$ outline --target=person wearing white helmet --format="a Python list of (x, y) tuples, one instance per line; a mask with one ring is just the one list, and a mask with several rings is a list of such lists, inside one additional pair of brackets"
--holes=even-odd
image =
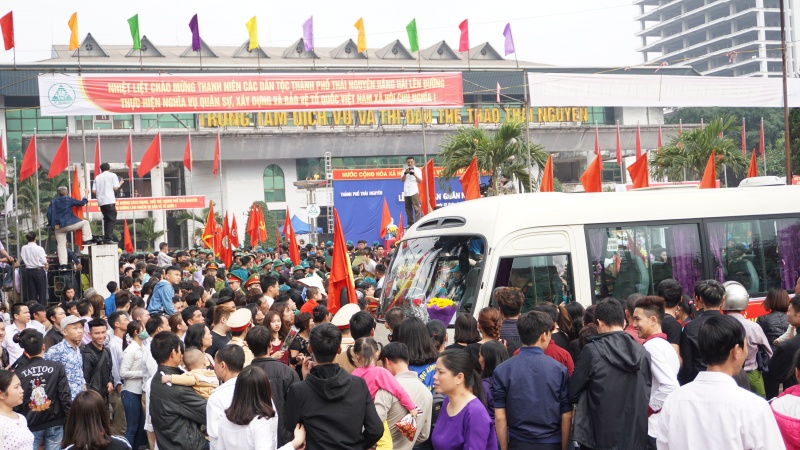
[(725, 288), (725, 295), (723, 303), (723, 312), (735, 318), (742, 324), (746, 332), (746, 341), (748, 352), (743, 368), (746, 374), (752, 392), (762, 397), (766, 398), (762, 369), (766, 368), (767, 364), (773, 353), (769, 342), (760, 326), (754, 322), (745, 318), (742, 312), (746, 310), (749, 303), (750, 295), (742, 284), (735, 281), (728, 281), (723, 284)]

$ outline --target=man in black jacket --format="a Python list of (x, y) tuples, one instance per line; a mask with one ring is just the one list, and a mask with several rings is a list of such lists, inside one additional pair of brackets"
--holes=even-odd
[[(794, 337), (784, 342), (777, 346), (771, 359), (768, 364), (769, 370), (763, 374), (766, 381), (772, 381), (767, 385), (776, 386), (781, 383), (783, 383), (784, 390), (799, 383), (795, 376), (795, 356), (800, 350), (800, 334), (796, 333)], [(790, 326), (795, 327), (800, 326), (800, 296), (795, 296), (791, 301), (789, 305), (787, 314)], [(778, 393), (774, 389), (766, 393), (768, 399), (777, 396)]]
[(680, 351), (682, 365), (677, 378), (682, 386), (693, 381), (698, 373), (706, 370), (706, 363), (701, 354), (699, 344), (700, 327), (711, 317), (722, 314), (721, 310), (725, 293), (724, 285), (715, 280), (703, 280), (696, 283), (694, 290), (694, 300), (698, 309), (702, 308), (704, 312), (700, 316), (686, 324), (681, 338)]
[[(271, 334), (270, 330), (264, 326), (256, 326), (247, 333), (245, 341), (249, 349), (253, 352), (254, 358), (251, 364), (262, 368), (267, 374), (270, 381), (272, 396), (279, 418), (284, 415), (286, 398), (290, 386), (300, 382), (297, 372), (279, 360), (269, 357), (268, 352), (270, 348)], [(293, 438), (293, 433), (279, 426), (278, 433), (278, 447), (290, 442)]]
[[(311, 331), (309, 341), (309, 349), (313, 355), (315, 365), (305, 377), (305, 381), (290, 386), (286, 400), (284, 417), (279, 419), (285, 431), (293, 432), (297, 423), (303, 423), (306, 431), (306, 450), (336, 450), (367, 449), (376, 444), (383, 434), (384, 430), (371, 396), (363, 379), (349, 374), (332, 361), (340, 350), (341, 334), (335, 326), (329, 323), (324, 323), (314, 327)], [(312, 364), (309, 360), (304, 366), (304, 373)]]
[(105, 320), (99, 318), (91, 320), (88, 324), (91, 340), (92, 341), (81, 348), (83, 363), (84, 378), (86, 382), (86, 388), (94, 390), (101, 394), (104, 400), (108, 402), (108, 395), (113, 388), (112, 377), (112, 369), (113, 365), (111, 355), (109, 349), (104, 346), (107, 335), (107, 324)]
[[(151, 383), (149, 408), (156, 437), (157, 447), (161, 450), (199, 450), (207, 448), (208, 442), (200, 430), (201, 426), (206, 424), (206, 400), (194, 391), (191, 387), (166, 384), (161, 383), (161, 377), (154, 376)], [(158, 372), (167, 375), (182, 374), (179, 367), (182, 362), (183, 344), (177, 335), (169, 331), (162, 331), (154, 336), (150, 345), (150, 351), (158, 366)]]
[(25, 352), (31, 359), (22, 367), (18, 367), (16, 371), (24, 391), (23, 403), (16, 408), (19, 413), (26, 417), (29, 428), (34, 436), (33, 448), (38, 448), (40, 443), (44, 440), (44, 449), (62, 448), (61, 443), (63, 439), (63, 426), (70, 410), (71, 404), (71, 392), (64, 367), (60, 362), (43, 359), (44, 350), (43, 337), (37, 330), (26, 330), (21, 336), (20, 344)]
[(573, 438), (585, 449), (642, 449), (647, 447), (648, 408), (651, 385), (650, 356), (641, 344), (636, 343), (632, 336), (624, 331), (625, 315), (622, 305), (616, 299), (606, 299), (597, 304), (595, 313), (599, 334), (587, 339), (586, 345), (581, 352), (569, 381), (570, 401), (577, 404), (574, 422)]

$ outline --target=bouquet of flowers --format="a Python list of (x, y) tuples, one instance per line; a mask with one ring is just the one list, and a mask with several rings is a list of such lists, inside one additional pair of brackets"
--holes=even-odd
[(434, 297), (429, 300), (427, 304), (427, 309), (430, 319), (437, 319), (442, 321), (445, 325), (449, 324), (456, 312), (457, 308), (456, 304), (452, 300), (445, 298), (440, 298)]

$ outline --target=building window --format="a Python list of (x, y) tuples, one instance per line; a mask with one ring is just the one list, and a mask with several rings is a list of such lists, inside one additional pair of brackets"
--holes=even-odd
[[(375, 156), (335, 157), (331, 159), (332, 170), (343, 169), (348, 170), (370, 168), (396, 168), (406, 166), (406, 154), (394, 156)], [(325, 179), (324, 158), (305, 158), (296, 160), (296, 167), (298, 180), (310, 180)], [(416, 166), (421, 168), (425, 163), (423, 155), (409, 155), (414, 157)], [(437, 167), (441, 165), (441, 158), (436, 155), (429, 154), (429, 158), (434, 158), (434, 163)]]
[(611, 182), (619, 184), (622, 183), (621, 172), (620, 168), (614, 160), (610, 162), (604, 162), (603, 165), (602, 181), (609, 183)]
[(153, 128), (164, 129), (193, 129), (195, 125), (195, 114), (143, 114), (141, 117), (141, 127), (143, 131)]
[(266, 203), (277, 202), (282, 202), (286, 201), (285, 184), (284, 174), (281, 168), (276, 165), (270, 165), (265, 168), (263, 177), (264, 193), (264, 200)]
[(35, 131), (41, 134), (60, 134), (66, 132), (67, 128), (67, 117), (42, 117), (39, 108), (23, 108), (21, 109), (10, 109), (6, 110), (6, 135), (9, 157), (17, 156), (22, 157), (22, 135), (32, 135)]

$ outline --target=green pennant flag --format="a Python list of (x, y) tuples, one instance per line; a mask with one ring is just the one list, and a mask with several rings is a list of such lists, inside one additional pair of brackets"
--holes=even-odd
[(137, 14), (127, 20), (130, 28), (131, 35), (133, 40), (133, 50), (141, 50), (141, 45), (139, 29), (138, 14)]
[(410, 47), (411, 52), (418, 51), (419, 49), (418, 36), (416, 23), (415, 19), (411, 19), (413, 20), (407, 25), (406, 30), (407, 30)]

